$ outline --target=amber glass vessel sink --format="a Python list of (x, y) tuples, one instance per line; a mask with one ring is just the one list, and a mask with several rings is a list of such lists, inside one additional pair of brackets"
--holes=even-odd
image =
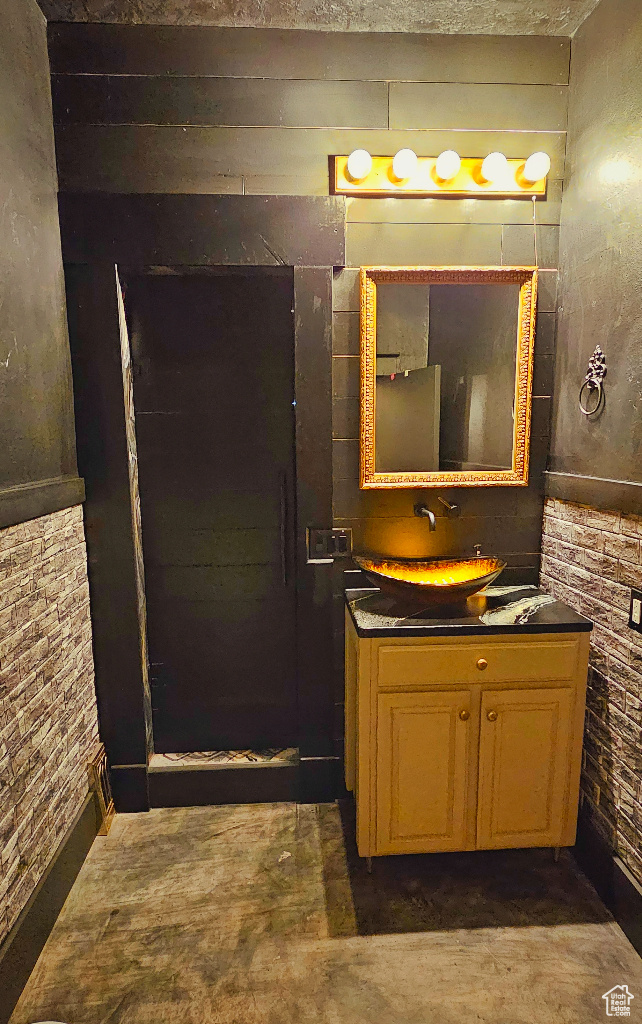
[(429, 561), (409, 559), (380, 559), (363, 556), (355, 556), (354, 560), (381, 590), (398, 598), (426, 600), (426, 604), (434, 602), (445, 604), (454, 604), (464, 601), (494, 581), (507, 564), (498, 558), (481, 556), (464, 559), (442, 559)]

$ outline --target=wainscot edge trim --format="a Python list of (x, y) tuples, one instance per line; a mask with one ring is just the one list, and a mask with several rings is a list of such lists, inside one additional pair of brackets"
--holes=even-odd
[(637, 952), (642, 956), (642, 888), (620, 858), (614, 854), (610, 846), (594, 825), (586, 805), (580, 808), (576, 845), (572, 850), (574, 858)]
[(0, 490), (0, 529), (2, 529), (45, 516), (83, 503), (85, 499), (85, 491), (84, 480), (79, 477), (61, 477), (22, 484)]
[(42, 878), (0, 948), (0, 1024), (7, 1024), (43, 948), (98, 832), (100, 821), (94, 795), (90, 793), (85, 800), (74, 822), (59, 846)]
[(642, 513), (642, 483), (547, 471), (545, 475), (545, 488), (547, 496), (606, 510), (615, 510), (626, 513)]

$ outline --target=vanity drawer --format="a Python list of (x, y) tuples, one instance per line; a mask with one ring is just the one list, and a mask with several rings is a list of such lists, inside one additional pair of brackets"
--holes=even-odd
[(573, 677), (577, 670), (578, 647), (576, 638), (572, 637), (567, 641), (520, 643), (477, 643), (473, 644), (451, 643), (416, 646), (381, 646), (378, 651), (378, 682), (380, 686), (400, 686), (430, 683), (523, 681), (566, 680)]

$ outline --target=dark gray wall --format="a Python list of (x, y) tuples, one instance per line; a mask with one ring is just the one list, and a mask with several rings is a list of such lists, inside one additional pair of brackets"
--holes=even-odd
[[(49, 28), (60, 188), (69, 192), (328, 195), (328, 156), (363, 146), (382, 155), (410, 145), (419, 155), (433, 155), (453, 146), (464, 156), (477, 157), (496, 148), (515, 158), (543, 148), (553, 157), (547, 201), (538, 203), (540, 278), (531, 480), (528, 488), (490, 488), (441, 492), (463, 510), (459, 520), (440, 518), (434, 535), (412, 513), (419, 497), (443, 512), (433, 491), (360, 491), (358, 485), (359, 265), (532, 264), (534, 257), (531, 201), (347, 200), (347, 268), (337, 268), (334, 275), (333, 408), (333, 511), (336, 526), (353, 528), (356, 548), (399, 554), (445, 554), (471, 552), (474, 543), (507, 559), (506, 581), (536, 581), (538, 575), (544, 471), (548, 450), (552, 361), (555, 337), (558, 231), (565, 152), (570, 41), (543, 37), (435, 36), (142, 26), (59, 24)], [(337, 588), (335, 603), (337, 737), (342, 732), (342, 603)]]
[(78, 501), (78, 488), (72, 483), (77, 475), (75, 454), (69, 354), (57, 206), (57, 188), (45, 19), (34, 0), (17, 0), (0, 5), (0, 35), (3, 43), (0, 64), (0, 177), (3, 194), (0, 210), (0, 249), (3, 266), (0, 283), (0, 527), (41, 513)]
[[(557, 350), (554, 423), (551, 468), (560, 473), (642, 482), (642, 305), (639, 294), (642, 277), (642, 48), (642, 8), (638, 0), (603, 0), (573, 39), (570, 88), (568, 178), (562, 206), (559, 340)], [(596, 343), (604, 349), (608, 367), (605, 411), (598, 417), (587, 419), (578, 410), (578, 392)], [(585, 491), (553, 492), (571, 498), (600, 501), (597, 491), (593, 500), (587, 484)], [(609, 507), (622, 508), (615, 489), (606, 496)]]
[[(338, 525), (353, 527), (357, 547), (418, 554), (462, 552), (477, 542), (502, 554), (522, 578), (537, 576), (541, 527), (542, 477), (546, 459), (555, 325), (558, 231), (564, 161), (570, 42), (549, 37), (427, 36), (178, 27), (60, 24), (49, 28), (58, 164), (61, 190), (148, 193), (328, 195), (328, 156), (365, 145), (373, 153), (392, 153), (406, 145), (427, 156), (455, 145), (463, 156), (479, 156), (498, 148), (510, 156), (523, 156), (541, 147), (553, 157), (548, 199), (537, 207), (541, 272), (531, 486), (527, 488), (470, 490), (452, 495), (463, 510), (459, 522), (442, 521), (432, 537), (412, 513), (414, 501), (427, 493), (358, 491), (358, 293), (356, 268), (336, 272), (334, 295), (334, 514)], [(534, 254), (530, 201), (389, 200), (364, 199), (347, 201), (347, 265), (533, 264)]]

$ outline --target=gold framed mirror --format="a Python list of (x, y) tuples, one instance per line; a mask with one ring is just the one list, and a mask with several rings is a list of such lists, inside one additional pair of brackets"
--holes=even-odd
[(365, 489), (498, 486), (527, 486), (528, 478), (537, 279), (535, 267), (365, 267), (360, 268), (361, 335), (360, 412), (360, 488)]

